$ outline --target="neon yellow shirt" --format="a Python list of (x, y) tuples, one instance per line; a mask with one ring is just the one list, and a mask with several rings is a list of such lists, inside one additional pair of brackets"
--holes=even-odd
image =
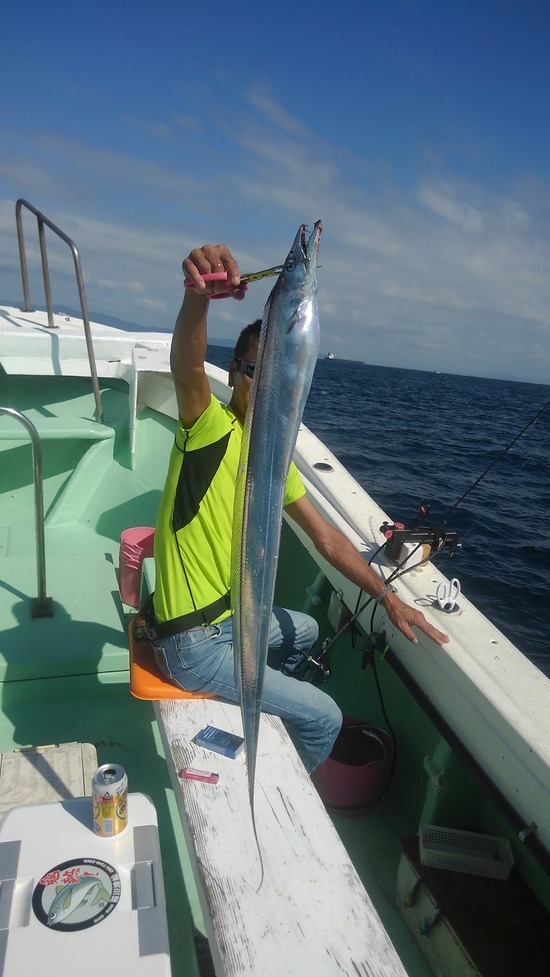
[[(190, 429), (185, 429), (180, 421), (170, 459), (168, 472), (158, 512), (154, 548), (156, 577), (155, 581), (154, 608), (157, 620), (164, 623), (208, 606), (229, 593), (234, 493), (243, 429), (232, 410), (212, 396), (210, 405)], [(286, 483), (284, 505), (288, 505), (305, 495), (305, 487), (296, 466), (292, 462)], [(229, 615), (230, 610), (223, 610), (210, 623), (222, 620)]]

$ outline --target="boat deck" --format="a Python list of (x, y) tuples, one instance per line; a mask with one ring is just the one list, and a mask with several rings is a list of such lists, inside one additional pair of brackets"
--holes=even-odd
[[(94, 745), (98, 763), (120, 763), (128, 774), (130, 790), (151, 796), (159, 818), (171, 944), (173, 948), (173, 975), (199, 975), (196, 947), (204, 948), (203, 921), (151, 703), (135, 701), (130, 695), (125, 609), (118, 591), (118, 555), (121, 530), (144, 519), (153, 522), (160, 492), (131, 469), (128, 446), (128, 385), (117, 381), (101, 382), (106, 425), (98, 426), (98, 437), (94, 437), (93, 402), (89, 378), (61, 377), (42, 378), (38, 403), (34, 378), (1, 375), (1, 403), (24, 412), (46, 438), (42, 439), (43, 494), (45, 518), (46, 592), (52, 603), (53, 616), (32, 617), (33, 602), (38, 592), (31, 448), (26, 430), (10, 416), (0, 416), (0, 619), (3, 625), (0, 665), (2, 712), (0, 723), (0, 751), (72, 741)], [(146, 418), (141, 445), (147, 450)], [(121, 425), (125, 435), (117, 436)]]
[[(151, 796), (158, 813), (174, 977), (214, 973), (204, 938), (205, 924), (162, 743), (152, 704), (135, 700), (129, 695), (128, 652), (126, 636), (127, 607), (121, 603), (118, 587), (118, 557), (120, 532), (131, 525), (152, 525), (158, 502), (157, 471), (148, 483), (139, 464), (135, 472), (128, 457), (126, 432), (120, 420), (128, 396), (126, 385), (109, 385), (104, 398), (107, 422), (112, 418), (114, 437), (92, 439), (87, 432), (92, 410), (88, 381), (76, 378), (63, 379), (66, 397), (60, 399), (58, 383), (44, 406), (33, 407), (32, 378), (5, 378), (4, 402), (25, 411), (40, 426), (45, 412), (50, 436), (43, 440), (44, 492), (47, 596), (52, 598), (53, 617), (32, 618), (32, 602), (37, 593), (31, 450), (24, 433), (19, 440), (11, 420), (2, 427), (10, 433), (0, 439), (0, 618), (5, 622), (1, 652), (3, 710), (0, 731), (0, 750), (72, 741), (93, 743), (99, 763), (120, 763), (128, 774), (130, 790)], [(360, 871), (374, 892), (376, 909), (397, 934), (397, 948), (410, 975), (426, 977), (431, 973), (395, 907), (393, 893), (398, 846), (391, 840), (385, 816), (373, 812), (363, 833), (370, 839), (368, 847), (361, 843)], [(168, 423), (149, 434), (146, 412), (140, 419), (136, 453), (151, 451), (155, 461), (168, 455), (173, 430)], [(80, 386), (82, 393), (83, 437), (66, 421), (74, 412)], [(344, 833), (355, 834), (356, 823), (344, 824)], [(333, 894), (320, 892), (329, 906)]]
[[(174, 429), (168, 418), (150, 427), (147, 409), (140, 414), (136, 452), (138, 464), (133, 466), (127, 442), (128, 386), (118, 381), (102, 382), (108, 437), (89, 437), (93, 410), (89, 381), (84, 378), (47, 378), (41, 391), (42, 403), (37, 406), (32, 378), (2, 376), (2, 402), (25, 412), (47, 435), (42, 442), (43, 457), (47, 596), (52, 598), (53, 616), (32, 618), (32, 603), (36, 593), (36, 548), (33, 492), (31, 483), (32, 454), (26, 433), (14, 434), (15, 420), (0, 416), (0, 615), (5, 627), (0, 655), (3, 706), (0, 727), (0, 750), (72, 741), (93, 743), (99, 763), (120, 763), (128, 774), (130, 790), (147, 794), (155, 804), (159, 822), (174, 977), (214, 973), (204, 938), (204, 920), (153, 705), (130, 697), (126, 629), (128, 607), (122, 604), (118, 589), (118, 555), (121, 530), (133, 525), (153, 525), (159, 497), (158, 476), (147, 479), (147, 467), (140, 463), (144, 453), (152, 456), (152, 466), (166, 464)], [(381, 919), (391, 924), (392, 937), (409, 975), (428, 977), (431, 973), (395, 906), (393, 889), (399, 850), (383, 807), (364, 818), (342, 824), (344, 837), (356, 835), (359, 820), (363, 823), (359, 867)], [(74, 421), (75, 404), (81, 396), (81, 431)], [(318, 893), (330, 906), (331, 892)]]
[[(209, 977), (213, 973), (204, 938), (205, 926), (162, 739), (152, 704), (131, 699), (128, 688), (127, 611), (118, 592), (118, 552), (121, 531), (131, 526), (153, 526), (175, 425), (164, 405), (170, 390), (169, 379), (146, 371), (150, 360), (143, 354), (141, 383), (124, 382), (119, 352), (107, 337), (103, 350), (101, 387), (106, 424), (96, 428), (90, 381), (84, 366), (79, 376), (16, 376), (0, 372), (0, 403), (24, 411), (42, 432), (47, 594), (52, 600), (54, 616), (32, 618), (32, 603), (36, 593), (36, 547), (31, 449), (26, 432), (13, 433), (18, 422), (0, 415), (0, 618), (2, 622), (0, 750), (77, 741), (93, 743), (99, 763), (120, 763), (128, 773), (130, 790), (151, 796), (159, 819), (173, 977)], [(536, 817), (544, 829), (548, 820), (547, 787), (537, 772), (545, 770), (548, 687), (540, 688), (523, 664), (519, 683), (516, 657), (484, 619), (475, 615), (465, 600), (463, 615), (448, 623), (454, 640), (446, 651), (421, 646), (403, 649), (391, 638), (405, 664), (414, 662), (413, 674), (428, 700), (448, 713), (450, 725), (492, 758), (491, 765), (502, 762), (508, 781), (512, 761), (522, 773), (514, 792), (526, 811), (525, 825)], [(441, 736), (421, 707), (385, 660), (381, 667), (384, 696), (398, 735), (399, 755), (394, 781), (385, 798), (361, 818), (332, 817), (353, 863), (410, 977), (428, 977), (432, 972), (395, 903), (395, 882), (401, 854), (400, 840), (416, 835), (420, 818), (437, 813), (449, 823), (513, 837), (512, 829), (472, 778), (466, 776), (443, 742), (444, 760), (460, 784), (438, 794), (435, 777), (423, 770), (423, 759), (436, 756)], [(293, 534), (284, 526), (278, 601), (318, 615), (327, 634), (327, 605), (333, 590), (343, 589), (344, 602), (353, 608), (357, 597), (327, 570), (325, 575)], [(365, 716), (384, 725), (370, 670), (360, 672), (356, 651), (347, 639), (333, 656), (333, 675), (327, 687), (348, 715)], [(377, 510), (332, 510), (329, 478), (343, 484), (338, 499), (354, 496), (332, 457), (330, 476), (317, 471), (318, 481), (309, 489), (322, 510), (349, 526), (381, 525)], [(534, 890), (547, 899), (548, 885), (525, 847), (517, 859)], [(300, 461), (313, 476), (319, 443), (303, 436)], [(513, 682), (526, 692), (520, 697), (508, 695), (513, 664)], [(36, 336), (29, 316), (28, 351), (31, 358)], [(41, 331), (40, 343), (56, 345), (57, 338)], [(403, 593), (412, 600), (414, 587), (405, 580)], [(318, 576), (323, 597), (318, 607), (315, 600)], [(500, 722), (486, 733), (492, 715)]]

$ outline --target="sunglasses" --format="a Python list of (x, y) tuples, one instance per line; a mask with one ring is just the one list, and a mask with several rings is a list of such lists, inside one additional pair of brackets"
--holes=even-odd
[(241, 364), (239, 372), (245, 373), (248, 378), (253, 379), (256, 362), (254, 361), (246, 361), (241, 358), (235, 358), (236, 362)]

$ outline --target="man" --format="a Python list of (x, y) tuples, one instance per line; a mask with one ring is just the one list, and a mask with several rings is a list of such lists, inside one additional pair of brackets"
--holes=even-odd
[[(204, 368), (207, 346), (207, 319), (210, 296), (232, 285), (234, 298), (243, 299), (238, 265), (225, 245), (207, 246), (192, 251), (183, 263), (184, 274), (195, 287), (186, 289), (183, 304), (175, 325), (171, 350), (171, 363), (180, 419), (158, 516), (155, 540), (154, 646), (157, 663), (167, 677), (189, 691), (208, 691), (233, 701), (239, 701), (235, 683), (229, 589), (232, 517), (236, 475), (244, 422), (259, 343), (260, 321), (253, 323), (241, 332), (229, 370), (229, 384), (233, 391), (229, 406), (222, 405), (212, 395)], [(311, 684), (291, 679), (283, 670), (309, 651), (319, 634), (316, 621), (302, 613), (274, 607), (261, 708), (282, 718), (309, 773), (329, 755), (343, 720), (340, 710), (330, 696)], [(414, 625), (440, 645), (449, 639), (426, 621), (423, 614), (402, 602), (339, 531), (330, 526), (310, 502), (297, 469), (292, 464), (286, 484), (285, 511), (312, 540), (319, 553), (358, 586), (383, 604), (392, 623), (415, 644)], [(226, 272), (227, 281), (205, 282), (203, 275), (213, 272)]]

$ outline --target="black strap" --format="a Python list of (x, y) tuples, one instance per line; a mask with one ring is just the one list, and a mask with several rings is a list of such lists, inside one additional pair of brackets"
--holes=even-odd
[(230, 592), (228, 591), (225, 595), (203, 608), (178, 617), (166, 622), (159, 622), (156, 618), (153, 603), (153, 594), (149, 595), (141, 608), (140, 613), (154, 630), (159, 638), (169, 637), (195, 627), (208, 625), (225, 611), (231, 608)]

